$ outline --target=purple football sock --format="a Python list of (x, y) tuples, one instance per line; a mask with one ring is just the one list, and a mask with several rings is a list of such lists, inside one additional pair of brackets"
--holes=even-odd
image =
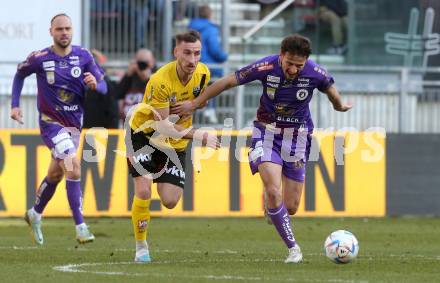
[(277, 208), (272, 209), (268, 208), (267, 213), (270, 217), (279, 234), (285, 243), (288, 248), (291, 248), (295, 246), (295, 240), (290, 221), (290, 217), (286, 208), (283, 203)]
[(80, 180), (72, 180), (66, 179), (66, 187), (68, 200), (70, 207), (71, 208), (73, 217), (76, 225), (82, 224), (84, 221), (83, 222), (82, 207), (82, 194), (80, 186)]
[(46, 176), (45, 178), (40, 185), (39, 189), (37, 191), (36, 199), (34, 207), (34, 210), (38, 213), (42, 214), (46, 206), (50, 200), (53, 196), (56, 190), (56, 187), (58, 183), (53, 184), (48, 182)]

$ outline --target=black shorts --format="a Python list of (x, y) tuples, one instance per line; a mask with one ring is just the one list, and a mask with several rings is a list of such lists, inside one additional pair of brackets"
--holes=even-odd
[[(133, 164), (128, 157), (127, 162), (130, 173), (132, 177), (136, 177), (148, 175), (152, 174), (154, 183), (169, 183), (181, 187), (183, 190), (185, 183), (185, 167), (186, 151), (176, 151), (168, 152), (155, 145), (150, 144), (150, 138), (152, 134), (146, 134), (143, 132), (136, 133), (131, 129), (130, 134), (132, 147), (128, 144), (129, 140), (126, 136), (126, 141), (127, 155), (132, 156)], [(175, 162), (178, 157), (183, 170), (179, 169)]]

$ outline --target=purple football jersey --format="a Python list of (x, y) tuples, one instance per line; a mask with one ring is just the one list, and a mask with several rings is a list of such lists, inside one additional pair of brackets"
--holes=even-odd
[(306, 128), (311, 132), (314, 127), (310, 112), (309, 105), (315, 88), (321, 91), (325, 90), (331, 86), (334, 82), (333, 78), (321, 67), (313, 61), (308, 59), (297, 77), (293, 80), (286, 80), (281, 65), (279, 55), (272, 55), (261, 59), (250, 65), (236, 71), (235, 75), (239, 84), (244, 84), (256, 80), (260, 80), (263, 86), (263, 91), (260, 100), (260, 105), (257, 112), (257, 120), (266, 124), (276, 123), (276, 126), (282, 128), (297, 128), (301, 127)]
[(23, 78), (35, 73), (37, 78), (37, 86), (38, 90), (37, 99), (37, 107), (40, 114), (40, 122), (52, 123), (58, 123), (66, 127), (82, 128), (83, 106), (86, 86), (83, 81), (85, 72), (91, 72), (98, 82), (103, 78), (103, 74), (95, 63), (91, 53), (86, 49), (79, 46), (72, 46), (72, 52), (65, 56), (61, 56), (54, 53), (50, 47), (43, 50), (31, 53), (25, 61), (18, 65), (17, 74)]

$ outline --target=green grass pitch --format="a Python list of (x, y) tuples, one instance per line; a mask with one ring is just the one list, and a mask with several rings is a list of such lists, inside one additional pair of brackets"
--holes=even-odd
[[(28, 228), (22, 219), (0, 219), (0, 282), (188, 282), (338, 282), (342, 283), (361, 282), (440, 282), (440, 218), (294, 218), (295, 235), (304, 253), (304, 262), (296, 265), (283, 264), (287, 252), (274, 229), (261, 218), (154, 218), (150, 225), (149, 244), (153, 262), (149, 264), (133, 264), (134, 250), (133, 236), (130, 218), (100, 218), (87, 220), (96, 237), (96, 242), (81, 246), (74, 241), (73, 221), (69, 219), (44, 219), (43, 226), (45, 245), (39, 248), (31, 242)], [(350, 264), (340, 265), (330, 262), (323, 254), (323, 242), (330, 232), (339, 229), (349, 230), (357, 236), (361, 247), (358, 258)]]

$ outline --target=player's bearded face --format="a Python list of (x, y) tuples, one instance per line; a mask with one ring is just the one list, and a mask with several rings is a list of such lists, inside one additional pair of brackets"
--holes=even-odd
[(200, 59), (201, 55), (201, 45), (200, 41), (192, 43), (188, 42), (182, 42), (176, 47), (175, 54), (178, 63), (180, 67), (184, 72), (188, 74), (192, 74), (195, 70)]
[(288, 52), (285, 53), (280, 55), (282, 68), (286, 79), (291, 80), (296, 78), (301, 70), (302, 70), (306, 62), (307, 58), (307, 57), (291, 54)]
[(60, 47), (65, 48), (69, 46), (70, 46), (72, 38), (72, 32), (73, 34), (71, 22), (69, 18), (64, 16), (60, 16), (56, 18), (55, 18), (51, 26), (50, 32), (53, 38), (54, 44)]

